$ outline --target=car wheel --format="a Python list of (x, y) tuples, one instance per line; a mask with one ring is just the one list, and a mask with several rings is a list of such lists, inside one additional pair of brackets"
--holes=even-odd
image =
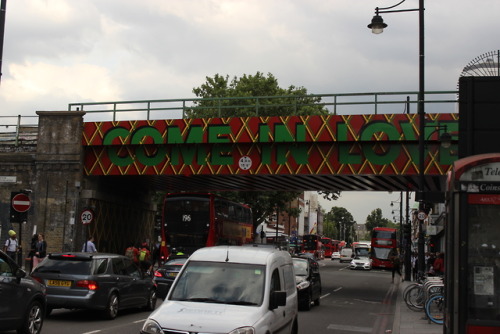
[(156, 292), (153, 288), (150, 292), (148, 300), (146, 305), (145, 308), (146, 311), (152, 311), (155, 309), (157, 300)]
[(318, 296), (318, 298), (314, 300), (314, 304), (315, 306), (319, 306), (320, 304), (320, 296)]
[(311, 308), (312, 299), (311, 294), (308, 294), (307, 297), (301, 306), (302, 306), (301, 309), (307, 311), (309, 311)]
[(109, 298), (103, 315), (106, 319), (112, 320), (115, 319), (118, 313), (119, 303), (119, 299), (117, 294), (113, 293)]
[(23, 322), (22, 327), (17, 330), (17, 334), (39, 334), (42, 328), (44, 317), (44, 311), (43, 307), (41, 303), (37, 301), (33, 301), (29, 307), (28, 312)]

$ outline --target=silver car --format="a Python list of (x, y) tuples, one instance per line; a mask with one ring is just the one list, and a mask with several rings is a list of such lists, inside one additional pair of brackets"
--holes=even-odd
[(356, 256), (356, 257), (352, 259), (350, 263), (349, 268), (353, 270), (356, 269), (371, 270), (372, 268), (372, 261), (369, 257), (361, 256)]

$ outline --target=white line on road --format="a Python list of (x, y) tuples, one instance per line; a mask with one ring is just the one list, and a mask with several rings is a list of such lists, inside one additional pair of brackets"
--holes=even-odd
[(320, 296), (320, 299), (325, 298), (331, 294), (329, 293), (326, 294), (322, 296)]
[(342, 287), (340, 287), (336, 289), (333, 291), (336, 292), (342, 289)]
[(89, 334), (98, 333), (102, 331), (100, 330), (94, 330), (96, 331), (85, 332), (81, 334)]
[(372, 331), (372, 328), (364, 327), (351, 326), (343, 325), (337, 325), (331, 324), (326, 328), (329, 330), (340, 330), (356, 332), (369, 333), (373, 332)]

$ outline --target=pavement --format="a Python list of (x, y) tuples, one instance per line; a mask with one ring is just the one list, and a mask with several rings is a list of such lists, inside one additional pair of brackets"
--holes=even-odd
[(408, 285), (414, 283), (409, 281), (402, 282), (395, 283), (398, 287), (398, 292), (395, 311), (393, 329), (392, 334), (443, 334), (443, 325), (433, 323), (426, 319), (425, 313), (423, 310), (418, 312), (410, 310), (407, 306), (402, 296), (403, 291)]

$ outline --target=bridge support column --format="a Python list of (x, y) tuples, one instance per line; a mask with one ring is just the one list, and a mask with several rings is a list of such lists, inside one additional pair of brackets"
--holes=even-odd
[(37, 209), (30, 225), (33, 230), (35, 224), (37, 232), (45, 234), (49, 252), (66, 251), (75, 250), (75, 244), (76, 232), (75, 225), (79, 223), (78, 203), (80, 195), (80, 188), (83, 176), (82, 167), (83, 147), (82, 149), (83, 116), (86, 112), (72, 111), (38, 111), (39, 119), (39, 132), (35, 163), (35, 188), (33, 194), (37, 196), (33, 200)]

